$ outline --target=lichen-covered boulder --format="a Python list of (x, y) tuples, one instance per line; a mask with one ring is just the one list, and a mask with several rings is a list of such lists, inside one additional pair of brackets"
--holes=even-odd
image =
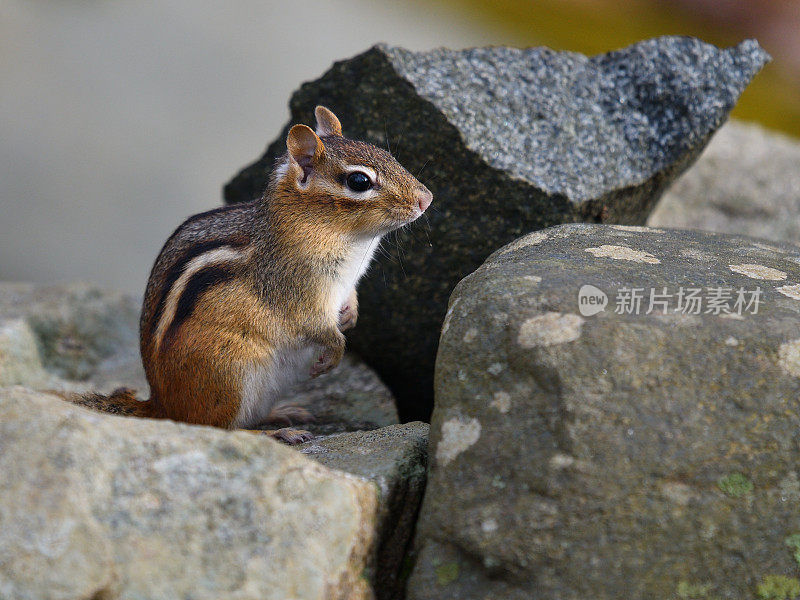
[(436, 405), (431, 426), (429, 478), (416, 541), (420, 552), (409, 586), (409, 599), (484, 599), (748, 598), (777, 586), (797, 586), (800, 521), (800, 481), (797, 462), (800, 413), (800, 246), (703, 232), (616, 226), (566, 225), (532, 233), (499, 250), (454, 289), (442, 333), (436, 367)]
[(0, 389), (0, 469), (3, 493), (0, 497), (0, 597), (24, 600), (51, 598), (246, 599), (370, 599), (373, 593), (365, 573), (376, 544), (375, 523), (379, 495), (374, 483), (314, 463), (299, 453), (264, 436), (160, 421), (118, 417), (90, 411), (51, 396), (17, 387)]
[[(77, 392), (93, 391), (108, 393), (120, 386), (136, 389), (140, 397), (146, 398), (149, 390), (140, 358), (138, 333), (139, 305), (131, 296), (84, 283), (47, 286), (24, 283), (0, 282), (0, 386), (23, 385), (32, 389)], [(376, 428), (398, 423), (394, 398), (374, 372), (353, 355), (347, 355), (337, 369), (322, 377), (302, 382), (287, 395), (286, 402), (306, 407), (317, 419), (307, 427), (318, 433)]]
[(726, 233), (735, 233), (780, 240), (800, 242), (800, 140), (767, 130), (755, 124), (732, 121), (723, 126), (694, 165), (666, 192), (650, 216), (647, 224), (657, 227), (689, 227)]
[(299, 447), (304, 454), (329, 468), (342, 470), (373, 482), (377, 487), (380, 499), (376, 519), (377, 544), (369, 568), (369, 578), (374, 584), (377, 600), (402, 600), (407, 573), (406, 562), (426, 481), (428, 424), (419, 422), (389, 426), (374, 430), (344, 433), (318, 438)]
[[(477, 48), (460, 51), (440, 49), (419, 53), (382, 45), (335, 65), (318, 80), (305, 84), (291, 97), (291, 123), (312, 123), (315, 104), (328, 105), (341, 119), (347, 136), (391, 147), (402, 163), (434, 192), (434, 203), (423, 221), (385, 242), (386, 251), (360, 286), (360, 325), (347, 335), (349, 343), (379, 374), (397, 396), (402, 420), (427, 419), (431, 411), (433, 369), (438, 337), (449, 294), (459, 280), (479, 266), (491, 252), (526, 232), (565, 222), (590, 221), (642, 224), (666, 186), (691, 163), (732, 108), (742, 90), (769, 57), (753, 40), (723, 50), (690, 37), (661, 37), (595, 57), (541, 48)], [(226, 202), (250, 201), (262, 195), (274, 159), (285, 150), (285, 130), (260, 159), (245, 169), (225, 187)]]

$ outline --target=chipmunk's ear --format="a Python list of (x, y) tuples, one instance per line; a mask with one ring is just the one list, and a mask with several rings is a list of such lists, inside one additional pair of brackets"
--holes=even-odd
[(325, 148), (323, 143), (313, 130), (305, 125), (299, 124), (293, 126), (289, 131), (286, 142), (289, 155), (293, 161), (303, 168), (304, 176), (303, 182), (313, 169), (313, 166), (325, 157)]
[(342, 136), (342, 130), (340, 122), (334, 113), (325, 107), (320, 105), (315, 108), (316, 126), (316, 133), (320, 136)]

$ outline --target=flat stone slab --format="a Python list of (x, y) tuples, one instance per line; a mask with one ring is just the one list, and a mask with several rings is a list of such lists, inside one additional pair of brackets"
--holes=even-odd
[(755, 598), (757, 586), (799, 585), (791, 537), (800, 532), (800, 481), (797, 464), (800, 399), (800, 247), (791, 244), (703, 232), (620, 226), (566, 225), (528, 234), (499, 250), (454, 290), (443, 329), (436, 368), (436, 405), (431, 426), (429, 479), (418, 528), (418, 558), (409, 586), (409, 599), (480, 598)]
[(406, 562), (426, 482), (428, 424), (419, 422), (385, 427), (370, 431), (349, 432), (319, 438), (298, 447), (304, 454), (327, 467), (344, 471), (373, 482), (379, 491), (380, 499), (376, 521), (377, 547), (369, 570), (378, 600), (401, 600), (404, 596), (404, 586), (408, 573)]
[[(434, 192), (434, 203), (423, 221), (390, 238), (381, 257), (360, 286), (359, 326), (348, 334), (349, 344), (375, 369), (397, 397), (402, 420), (428, 419), (432, 404), (433, 363), (448, 297), (457, 282), (476, 268), (492, 251), (529, 231), (561, 223), (579, 221), (642, 224), (665, 188), (692, 162), (736, 102), (738, 96), (769, 57), (754, 41), (747, 41), (734, 48), (720, 49), (690, 37), (663, 37), (594, 57), (542, 48), (477, 48), (460, 51), (440, 49), (420, 53), (379, 45), (354, 58), (337, 63), (318, 80), (304, 84), (291, 98), (291, 123), (313, 123), (313, 106), (324, 103), (338, 114), (348, 136), (387, 146)], [(262, 195), (274, 159), (285, 151), (286, 129), (261, 158), (238, 174), (225, 188), (226, 202), (250, 201)]]
[(373, 598), (369, 582), (363, 575), (377, 543), (374, 529), (379, 497), (374, 483), (324, 467), (265, 436), (152, 420), (117, 417), (83, 409), (48, 395), (17, 387), (0, 390), (0, 470), (4, 492), (0, 497), (0, 595), (4, 598), (85, 598), (212, 599)]

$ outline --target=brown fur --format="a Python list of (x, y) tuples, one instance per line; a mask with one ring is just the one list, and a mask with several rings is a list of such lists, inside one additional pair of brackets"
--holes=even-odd
[(120, 388), (113, 391), (109, 396), (93, 393), (83, 395), (73, 394), (66, 394), (59, 392), (51, 392), (78, 405), (114, 414), (128, 416), (149, 417), (153, 416), (150, 403), (136, 400), (135, 391), (127, 388)]
[[(83, 397), (77, 403), (122, 414), (163, 418), (221, 427), (231, 427), (240, 411), (242, 386), (249, 370), (258, 365), (271, 365), (278, 350), (316, 343), (323, 348), (321, 361), (314, 365), (312, 374), (328, 371), (341, 360), (345, 340), (340, 330), (354, 326), (357, 318), (357, 297), (354, 288), (343, 305), (331, 310), (331, 289), (357, 240), (382, 234), (417, 218), (421, 199), (431, 194), (386, 152), (369, 144), (343, 138), (338, 120), (329, 110), (317, 108), (318, 129), (325, 134), (321, 139), (305, 126), (294, 126), (287, 139), (288, 152), (279, 164), (261, 201), (212, 210), (189, 218), (170, 236), (154, 265), (146, 289), (140, 325), (141, 354), (151, 391), (150, 401), (140, 403), (129, 390), (106, 398), (95, 394)], [(378, 173), (373, 192), (357, 198), (346, 186), (347, 169), (353, 165), (367, 166)], [(226, 260), (209, 262), (208, 270), (196, 266), (210, 256), (225, 256)]]

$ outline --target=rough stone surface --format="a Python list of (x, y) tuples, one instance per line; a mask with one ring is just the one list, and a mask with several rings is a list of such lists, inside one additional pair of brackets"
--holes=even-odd
[[(418, 526), (419, 557), (409, 584), (409, 599), (480, 598), (539, 599), (752, 598), (758, 586), (779, 576), (796, 577), (797, 565), (786, 540), (800, 531), (800, 491), (797, 462), (800, 425), (800, 265), (800, 246), (694, 231), (575, 224), (546, 229), (496, 252), (454, 290), (443, 329), (436, 367), (436, 406), (431, 424), (429, 481)], [(758, 311), (734, 306), (739, 290), (753, 291), (762, 289)], [(627, 305), (623, 288), (644, 290), (639, 314), (616, 311)], [(718, 288), (733, 288), (727, 314), (713, 299)], [(690, 288), (700, 288), (701, 306), (687, 311)], [(590, 250), (613, 246), (619, 251), (596, 254)], [(580, 297), (597, 297), (578, 306)]]
[(61, 598), (236, 599), (295, 598), (344, 599), (373, 597), (364, 570), (373, 551), (378, 494), (374, 484), (341, 472), (330, 470), (264, 436), (158, 421), (116, 417), (89, 411), (50, 396), (16, 387), (0, 390), (0, 469), (3, 493), (0, 497), (0, 597), (20, 599)]
[(0, 339), (5, 339), (5, 351), (0, 351), (0, 373), (13, 362), (26, 368), (13, 376), (0, 376), (0, 386), (17, 384), (32, 387), (52, 386), (61, 388), (84, 389), (91, 387), (106, 393), (122, 385), (143, 389), (146, 396), (147, 386), (138, 351), (138, 303), (130, 296), (81, 283), (52, 286), (1, 282), (0, 287)]
[(288, 395), (287, 403), (304, 406), (314, 415), (315, 421), (303, 427), (317, 434), (324, 434), (345, 431), (370, 430), (398, 423), (398, 414), (392, 394), (372, 370), (358, 357), (352, 354), (346, 354), (341, 363), (328, 374), (302, 383)]
[[(694, 159), (737, 100), (741, 91), (769, 57), (752, 40), (725, 51), (691, 38), (664, 37), (592, 58), (544, 49), (481, 48), (459, 51), (441, 49), (420, 53), (380, 45), (350, 60), (337, 63), (317, 81), (304, 84), (291, 98), (291, 122), (313, 123), (313, 107), (321, 102), (338, 114), (348, 136), (390, 146), (402, 163), (435, 193), (427, 219), (383, 243), (387, 251), (362, 284), (359, 326), (349, 337), (351, 344), (381, 376), (398, 398), (402, 420), (427, 419), (431, 407), (433, 367), (439, 331), (449, 295), (458, 280), (479, 266), (493, 250), (531, 230), (578, 220), (642, 224), (661, 193)], [(243, 170), (225, 189), (226, 202), (249, 201), (262, 195), (273, 160), (284, 151), (285, 131), (257, 162)]]
[(376, 525), (377, 544), (370, 570), (370, 578), (373, 582), (378, 600), (400, 600), (403, 596), (405, 580), (408, 573), (404, 567), (425, 485), (426, 476), (428, 424), (416, 422), (400, 425), (395, 425), (371, 431), (344, 433), (316, 439), (300, 447), (300, 451), (329, 468), (342, 470), (369, 480), (376, 484), (380, 497)]
[(720, 232), (745, 234), (764, 238), (800, 242), (800, 141), (765, 129), (757, 125), (733, 121), (723, 126), (694, 165), (665, 193), (648, 220), (648, 224), (658, 227), (689, 227)]
[[(139, 303), (129, 296), (82, 283), (53, 286), (38, 286), (26, 283), (0, 283), (0, 386), (21, 385), (36, 389), (109, 392), (121, 385), (136, 389), (140, 397), (146, 398), (149, 392), (139, 354), (138, 327)], [(354, 356), (348, 354), (337, 369), (328, 375), (302, 383), (287, 396), (286, 403), (305, 406), (315, 415), (317, 421), (307, 427), (318, 433), (375, 428), (397, 423), (398, 419), (393, 397), (386, 387), (373, 372)]]

